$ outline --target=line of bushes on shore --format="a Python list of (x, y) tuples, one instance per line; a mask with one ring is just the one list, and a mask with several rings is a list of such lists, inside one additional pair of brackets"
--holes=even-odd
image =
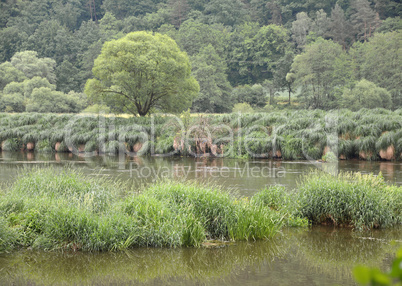
[(213, 156), (240, 157), (282, 158), (287, 160), (304, 159), (320, 159), (329, 152), (336, 154), (339, 159), (349, 159), (358, 158), (366, 160), (402, 160), (402, 110), (391, 111), (383, 109), (368, 110), (363, 109), (357, 112), (346, 110), (332, 111), (310, 110), (294, 111), (277, 111), (268, 113), (208, 115), (191, 116), (185, 112), (176, 118), (165, 116), (120, 118), (97, 116), (42, 114), (31, 113), (15, 114), (0, 114), (0, 149), (4, 151), (69, 152), (74, 151), (82, 153), (115, 153), (122, 151), (133, 155), (154, 154), (173, 154), (199, 156), (206, 155)]
[(139, 192), (130, 191), (118, 182), (88, 177), (69, 169), (57, 171), (51, 167), (21, 175), (14, 184), (0, 194), (0, 252), (17, 248), (51, 249), (68, 249), (90, 251), (111, 251), (137, 247), (174, 247), (185, 246), (198, 247), (208, 240), (234, 241), (239, 240), (256, 240), (272, 238), (280, 231), (283, 225), (292, 226), (305, 226), (309, 224), (328, 224), (351, 227), (362, 230), (400, 225), (402, 221), (402, 187), (387, 185), (381, 175), (341, 174), (336, 177), (326, 174), (314, 172), (303, 178), (298, 191), (289, 192), (279, 186), (273, 186), (263, 190), (250, 198), (239, 198), (217, 188), (198, 184), (163, 181), (150, 186)]

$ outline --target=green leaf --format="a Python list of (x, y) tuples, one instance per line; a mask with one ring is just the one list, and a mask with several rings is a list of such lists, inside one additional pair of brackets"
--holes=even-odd
[(371, 278), (371, 271), (369, 267), (363, 266), (358, 266), (354, 268), (353, 273), (354, 276), (357, 282), (361, 284), (367, 284), (370, 282)]

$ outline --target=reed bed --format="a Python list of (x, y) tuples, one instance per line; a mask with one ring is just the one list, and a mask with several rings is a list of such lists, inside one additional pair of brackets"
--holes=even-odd
[(314, 172), (302, 178), (300, 185), (299, 190), (295, 199), (298, 203), (298, 216), (305, 217), (313, 224), (327, 224), (339, 226), (353, 227), (357, 229), (364, 229), (381, 228), (394, 226), (402, 224), (402, 187), (386, 184), (382, 175), (375, 176), (371, 174), (367, 175), (363, 175), (359, 173), (342, 173), (335, 177), (331, 175), (321, 172)]
[(336, 176), (320, 171), (314, 171), (302, 177), (297, 190), (289, 191), (283, 186), (272, 186), (261, 191), (254, 195), (252, 199), (255, 204), (261, 204), (284, 214), (285, 222), (290, 226), (321, 225), (329, 225), (347, 227), (351, 227), (358, 230), (364, 230), (390, 227), (402, 224), (402, 187), (387, 184), (381, 174), (377, 176), (371, 174), (349, 173), (341, 173)]
[[(77, 152), (115, 153), (119, 151), (147, 154), (155, 154), (201, 155), (208, 154), (213, 156), (220, 155), (228, 157), (244, 157), (281, 158), (288, 160), (308, 159), (319, 160), (329, 150), (333, 151), (339, 159), (390, 160), (402, 160), (402, 114), (401, 110), (391, 111), (380, 109), (362, 109), (356, 113), (346, 110), (333, 111), (309, 110), (289, 111), (289, 110), (266, 113), (210, 115), (189, 116), (183, 115), (175, 118), (168, 116), (117, 118), (103, 116), (42, 114), (29, 113), (15, 114), (0, 114), (0, 147), (3, 151), (34, 150), (38, 152), (72, 152), (74, 147)], [(177, 118), (186, 119), (182, 126)], [(189, 140), (183, 143), (186, 136)]]
[(382, 176), (342, 173), (335, 177), (321, 172), (313, 172), (302, 177), (298, 190), (288, 191), (282, 186), (272, 186), (260, 191), (251, 198), (239, 198), (216, 187), (190, 182), (161, 181), (139, 191), (131, 191), (119, 182), (85, 176), (78, 172), (69, 169), (57, 170), (50, 168), (43, 168), (27, 173), (22, 173), (14, 184), (3, 191), (0, 198), (0, 251), (7, 251), (18, 248), (27, 248), (51, 250), (56, 249), (68, 249), (88, 251), (114, 251), (138, 247), (198, 247), (209, 240), (232, 241), (269, 239), (275, 236), (283, 226), (298, 227), (305, 227), (311, 224), (319, 224), (352, 227), (358, 230), (390, 227), (402, 224), (402, 188), (386, 184)]
[(240, 200), (216, 187), (202, 186), (195, 183), (181, 183), (165, 181), (156, 184), (140, 192), (126, 192), (126, 188), (117, 182), (86, 177), (78, 172), (67, 169), (59, 172), (50, 167), (21, 175), (17, 181), (3, 193), (0, 202), (0, 249), (4, 251), (19, 247), (50, 250), (55, 249), (68, 249), (90, 251), (113, 251), (136, 247), (178, 247), (182, 246), (197, 247), (207, 240), (214, 239), (231, 241), (238, 240), (256, 240), (272, 238), (282, 228), (282, 218), (281, 214), (263, 206), (253, 204), (246, 200)]

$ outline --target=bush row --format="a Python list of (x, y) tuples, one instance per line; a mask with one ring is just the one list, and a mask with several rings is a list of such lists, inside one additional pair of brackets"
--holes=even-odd
[(267, 113), (249, 114), (200, 115), (195, 116), (185, 113), (177, 117), (165, 116), (124, 118), (118, 117), (63, 115), (26, 113), (12, 115), (0, 113), (0, 147), (3, 151), (32, 150), (40, 152), (96, 152), (101, 153), (132, 152), (136, 154), (174, 154), (198, 156), (206, 154), (214, 156), (242, 157), (282, 158), (287, 160), (304, 159), (320, 159), (329, 152), (335, 153), (335, 158), (344, 159), (358, 158), (368, 160), (402, 160), (402, 110), (391, 111), (382, 109), (369, 110), (363, 109), (357, 112), (345, 110), (327, 112), (318, 110), (310, 111), (279, 111)]

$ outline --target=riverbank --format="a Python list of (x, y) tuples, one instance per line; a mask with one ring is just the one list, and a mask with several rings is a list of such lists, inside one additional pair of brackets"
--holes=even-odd
[(382, 109), (369, 110), (363, 109), (357, 112), (343, 110), (327, 112), (318, 110), (282, 111), (267, 113), (210, 115), (190, 116), (189, 112), (177, 116), (169, 115), (157, 115), (149, 117), (137, 117), (125, 118), (109, 116), (38, 114), (34, 113), (14, 114), (0, 114), (0, 149), (4, 151), (27, 150), (41, 153), (52, 152), (69, 152), (89, 156), (102, 153), (123, 154), (134, 156), (150, 154), (157, 155), (205, 156), (239, 158), (277, 158), (287, 160), (321, 160), (325, 155), (332, 160), (335, 153), (335, 159), (389, 160), (402, 160), (402, 110), (391, 111)]

